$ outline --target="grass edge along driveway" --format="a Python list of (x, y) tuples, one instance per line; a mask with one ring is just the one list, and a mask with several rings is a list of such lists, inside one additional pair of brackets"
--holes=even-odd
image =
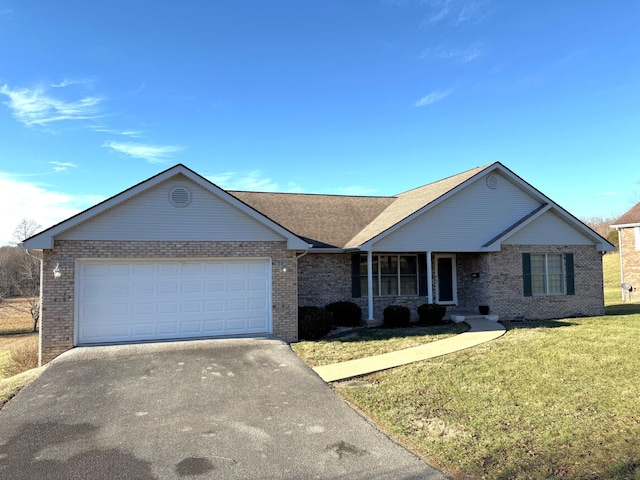
[(459, 478), (640, 478), (640, 412), (637, 407), (640, 390), (637, 374), (640, 368), (640, 315), (613, 316), (506, 324), (509, 332), (500, 339), (462, 352), (362, 377), (356, 382), (336, 383), (338, 393), (375, 421), (392, 436), (434, 465)]

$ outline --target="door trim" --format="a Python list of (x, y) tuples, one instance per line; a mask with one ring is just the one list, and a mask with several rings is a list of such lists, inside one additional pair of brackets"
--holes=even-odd
[[(443, 305), (457, 305), (458, 301), (457, 292), (457, 284), (456, 261), (456, 254), (434, 254), (435, 272), (435, 280), (436, 294), (435, 303)], [(452, 301), (441, 301), (439, 289), (440, 289), (439, 273), (438, 260), (442, 258), (447, 258), (451, 259), (451, 265), (452, 269), (451, 273), (452, 279), (451, 278), (452, 286)]]

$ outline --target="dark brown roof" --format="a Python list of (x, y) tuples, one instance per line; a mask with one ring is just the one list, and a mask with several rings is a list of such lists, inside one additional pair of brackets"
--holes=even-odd
[(488, 164), (391, 197), (376, 197), (281, 193), (231, 191), (227, 192), (297, 235), (313, 244), (317, 248), (329, 247), (346, 248), (356, 248), (386, 230), (489, 167)]
[(639, 202), (624, 214), (615, 221), (613, 225), (640, 224), (640, 202)]
[(230, 191), (229, 193), (282, 226), (313, 244), (316, 248), (329, 247), (335, 247), (342, 248), (346, 243), (371, 222), (389, 205), (394, 201), (394, 197), (367, 197), (328, 195)]

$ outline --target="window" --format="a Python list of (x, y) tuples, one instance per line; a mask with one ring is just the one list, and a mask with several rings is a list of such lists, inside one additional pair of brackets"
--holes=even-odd
[(635, 244), (635, 248), (636, 250), (640, 250), (640, 226), (636, 226), (635, 228), (634, 226)]
[(570, 295), (574, 295), (574, 283), (573, 254), (569, 253), (563, 254), (537, 254), (523, 253), (523, 269), (524, 291), (525, 296), (539, 296)]
[[(417, 255), (372, 255), (373, 296), (407, 296), (418, 295), (418, 262)], [(363, 255), (360, 258), (360, 290), (362, 295), (366, 297), (368, 290), (367, 267), (367, 257)]]

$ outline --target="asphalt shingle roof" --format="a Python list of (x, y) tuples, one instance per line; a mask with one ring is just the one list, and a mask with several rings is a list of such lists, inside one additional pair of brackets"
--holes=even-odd
[(310, 242), (317, 248), (329, 247), (346, 248), (359, 246), (390, 228), (409, 216), (489, 167), (489, 164), (389, 197), (353, 196), (258, 192), (229, 191), (229, 193), (292, 232)]
[(614, 222), (613, 225), (620, 225), (640, 223), (640, 202), (639, 202)]

